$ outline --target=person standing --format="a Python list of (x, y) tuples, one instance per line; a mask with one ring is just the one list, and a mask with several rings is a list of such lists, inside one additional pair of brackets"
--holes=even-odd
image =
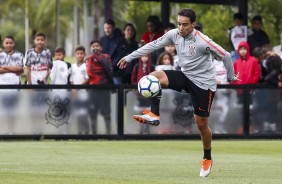
[[(86, 90), (84, 89), (73, 89), (72, 91), (73, 103), (73, 107), (74, 113), (73, 113), (77, 120), (77, 129), (79, 134), (89, 134), (90, 129), (89, 124), (89, 115), (88, 111), (89, 97)], [(88, 77), (86, 68), (86, 64), (84, 59), (86, 55), (84, 46), (77, 46), (74, 53), (75, 58), (75, 62), (71, 66), (71, 70), (70, 83), (73, 85), (84, 85), (88, 84), (89, 77)]]
[[(101, 53), (102, 49), (101, 45), (99, 41), (94, 40), (90, 44), (90, 49), (92, 53), (87, 59), (86, 67), (87, 71), (87, 75), (89, 76), (89, 85), (105, 85), (113, 83), (112, 66), (111, 60), (109, 55)], [(106, 130), (106, 133), (109, 134), (111, 133), (111, 94), (110, 90), (106, 90), (94, 89), (96, 90), (91, 90), (90, 97), (89, 113), (91, 121), (92, 129), (92, 133), (95, 134), (97, 133), (97, 118), (99, 111), (104, 118)]]
[[(19, 52), (14, 50), (15, 45), (15, 41), (13, 36), (6, 36), (3, 41), (4, 50), (0, 53), (0, 85), (20, 85), (21, 83), (21, 75), (23, 72), (23, 54)], [(4, 89), (0, 91), (1, 93), (1, 101), (3, 106), (4, 106), (3, 110), (6, 116), (1, 120), (3, 121), (7, 120), (7, 126), (8, 130), (7, 130), (9, 134), (12, 134), (14, 130), (14, 126), (16, 121), (17, 113), (18, 108), (17, 108), (19, 100), (19, 96), (20, 96), (17, 90), (9, 89)]]
[[(223, 61), (227, 71), (228, 80), (233, 81), (237, 80), (239, 76), (235, 76), (230, 54), (220, 46), (214, 42), (207, 36), (198, 31), (194, 28), (196, 20), (196, 13), (191, 9), (187, 8), (180, 11), (177, 18), (178, 24), (178, 29), (173, 29), (167, 32), (166, 34), (155, 41), (149, 43), (127, 56), (123, 58), (117, 63), (120, 68), (125, 68), (129, 62), (133, 60), (133, 59), (152, 52), (167, 45), (175, 44), (177, 52), (179, 55), (180, 64), (182, 67), (181, 71), (168, 70), (160, 71), (155, 71), (149, 75), (153, 75), (159, 79), (161, 86), (179, 91), (184, 91), (190, 93), (192, 98), (194, 110), (194, 118), (201, 135), (204, 153), (200, 175), (202, 177), (206, 177), (210, 174), (212, 165), (211, 149), (212, 133), (208, 125), (208, 119), (212, 102), (216, 89), (216, 83), (215, 72), (211, 57), (211, 55)], [(159, 94), (151, 99), (151, 111), (145, 111), (143, 115), (134, 115), (133, 118), (139, 122), (147, 123), (156, 126), (160, 124), (160, 120), (159, 107), (161, 95), (161, 89)]]
[(50, 73), (50, 69), (52, 65), (52, 56), (51, 51), (47, 48), (45, 48), (45, 34), (43, 33), (37, 33), (34, 38), (34, 43), (35, 47), (28, 50), (25, 57), (26, 62), (25, 63), (27, 71), (27, 84), (37, 85), (48, 84), (48, 78)]
[(117, 66), (118, 61), (123, 57), (120, 55), (121, 47), (122, 35), (120, 29), (119, 29), (115, 27), (115, 22), (111, 19), (109, 19), (105, 21), (104, 26), (104, 31), (105, 35), (100, 38), (99, 42), (101, 43), (101, 47), (102, 49), (101, 53), (110, 55), (111, 60), (112, 64), (113, 72), (113, 76), (114, 84), (118, 85), (121, 84), (122, 84), (122, 79), (124, 75), (124, 70), (120, 70)]
[[(126, 23), (123, 30), (123, 36), (121, 44), (121, 48), (120, 46), (119, 49), (122, 49), (118, 52), (122, 55), (118, 58), (121, 58), (129, 54), (138, 49), (138, 44), (136, 40), (136, 30), (133, 24), (129, 23)], [(138, 61), (137, 59), (135, 60), (127, 66), (124, 72), (125, 72), (122, 78), (122, 83), (126, 84), (130, 84), (131, 82), (131, 77), (132, 71), (136, 63), (138, 63)]]
[(261, 47), (265, 45), (266, 44), (270, 44), (269, 38), (266, 32), (262, 30), (263, 23), (262, 21), (262, 17), (258, 15), (257, 15), (253, 17), (252, 22), (252, 27), (253, 35), (252, 33), (249, 37), (248, 35), (248, 43), (250, 47), (251, 56), (252, 54), (253, 56), (253, 52), (256, 47)]
[(231, 46), (231, 53), (232, 61), (235, 62), (239, 57), (237, 49), (240, 42), (245, 41), (247, 41), (249, 35), (250, 36), (252, 34), (252, 30), (248, 28), (248, 26), (244, 24), (244, 17), (242, 13), (235, 13), (233, 16), (233, 22), (234, 26), (228, 29), (227, 34), (227, 36), (230, 42)]

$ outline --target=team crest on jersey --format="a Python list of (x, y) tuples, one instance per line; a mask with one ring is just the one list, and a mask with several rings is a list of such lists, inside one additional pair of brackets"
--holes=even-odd
[(188, 52), (190, 56), (192, 56), (196, 55), (196, 47), (192, 45), (189, 45), (188, 48)]
[(45, 113), (45, 118), (47, 122), (47, 124), (50, 124), (56, 127), (57, 128), (62, 125), (64, 124), (68, 124), (68, 122), (70, 115), (66, 108), (66, 105), (71, 101), (67, 98), (62, 101), (61, 100), (59, 96), (55, 96), (54, 100), (53, 101), (49, 98), (45, 100), (46, 104), (49, 105), (49, 108), (47, 113)]
[(86, 75), (86, 71), (84, 70), (82, 70), (81, 73), (81, 75), (85, 76)]

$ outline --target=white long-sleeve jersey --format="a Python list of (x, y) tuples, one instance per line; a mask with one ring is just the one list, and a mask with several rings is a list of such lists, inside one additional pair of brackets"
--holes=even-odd
[(179, 57), (179, 61), (182, 71), (188, 79), (190, 79), (194, 84), (203, 89), (208, 90), (216, 91), (216, 76), (214, 66), (212, 62), (212, 55), (219, 60), (222, 60), (227, 70), (227, 74), (228, 80), (235, 80), (233, 65), (231, 59), (230, 53), (228, 52), (209, 38), (209, 37), (194, 29), (189, 35), (185, 37), (181, 37), (178, 32), (178, 29), (174, 29), (169, 31), (164, 35), (158, 39), (145, 45), (124, 58), (128, 62), (129, 62), (136, 58), (143, 56), (167, 45), (174, 44), (176, 47), (177, 53)]

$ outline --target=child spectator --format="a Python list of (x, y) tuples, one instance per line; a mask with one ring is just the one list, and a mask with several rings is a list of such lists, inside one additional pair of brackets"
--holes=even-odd
[(89, 78), (86, 71), (86, 64), (84, 61), (85, 55), (86, 57), (85, 48), (82, 46), (78, 46), (75, 50), (75, 56), (76, 62), (71, 65), (71, 70), (70, 83), (76, 85), (84, 85), (88, 83), (88, 78)]
[[(278, 90), (269, 90), (268, 93), (268, 98), (263, 97), (265, 98), (263, 99), (267, 99), (267, 116), (265, 121), (263, 125), (263, 130), (267, 132), (269, 132), (267, 131), (273, 132), (277, 131), (277, 128), (280, 129), (279, 125), (280, 125), (278, 118), (278, 113), (279, 115), (278, 108), (278, 103), (281, 97), (280, 91)], [(266, 61), (267, 67), (267, 74), (265, 78), (265, 81), (267, 84), (277, 88), (277, 87), (281, 88), (282, 86), (282, 62), (281, 58), (277, 55), (272, 55), (267, 58), (267, 63)]]
[[(135, 65), (133, 69), (131, 78), (132, 84), (137, 84), (138, 82), (143, 76), (148, 75), (152, 72), (154, 71), (154, 67), (151, 63), (151, 60), (150, 55), (144, 55), (138, 59), (138, 63)], [(134, 110), (139, 113), (143, 111), (144, 108), (150, 107), (150, 99), (146, 98), (145, 98), (137, 92), (136, 92), (138, 104), (135, 107), (134, 105)], [(142, 125), (141, 123), (139, 133), (142, 134), (150, 133), (149, 132), (149, 126), (148, 124)]]
[[(13, 36), (6, 36), (3, 41), (4, 51), (0, 52), (0, 85), (17, 85), (21, 84), (20, 77), (23, 72), (23, 54), (19, 52), (14, 50), (15, 45), (15, 41)], [(1, 90), (1, 101), (3, 106), (2, 110), (5, 115), (6, 116), (1, 119), (2, 122), (7, 122), (7, 132), (11, 134), (14, 130), (14, 126), (17, 114), (18, 106), (19, 94), (17, 90), (9, 89)]]
[(35, 47), (27, 51), (25, 59), (26, 59), (25, 66), (26, 64), (27, 72), (27, 84), (37, 85), (38, 84), (48, 84), (48, 79), (50, 72), (50, 68), (52, 65), (52, 58), (51, 51), (47, 48), (45, 48), (45, 34), (43, 33), (37, 33), (34, 38), (34, 43)]
[[(259, 82), (260, 76), (260, 69), (258, 61), (256, 58), (250, 55), (250, 50), (249, 46), (247, 42), (241, 42), (238, 47), (238, 51), (240, 58), (235, 61), (234, 64), (234, 72), (240, 74), (240, 80), (234, 82), (231, 84), (255, 84)], [(242, 92), (243, 91), (239, 90), (238, 91), (239, 102), (243, 102), (243, 97)]]
[[(81, 134), (88, 134), (90, 130), (88, 119), (88, 112), (87, 108), (89, 103), (88, 100), (88, 95), (86, 90), (80, 89), (82, 90), (73, 90), (74, 106), (73, 105), (74, 111), (74, 115), (77, 119), (78, 127), (78, 133)], [(85, 47), (81, 46), (78, 46), (75, 50), (74, 56), (75, 55), (76, 62), (71, 65), (71, 72), (70, 83), (74, 85), (84, 85), (88, 84), (88, 76), (86, 70), (86, 64), (84, 61), (85, 55), (86, 57), (85, 51)]]
[(23, 54), (19, 52), (14, 50), (15, 44), (14, 37), (12, 36), (6, 36), (3, 43), (4, 47), (4, 51), (0, 53), (0, 84), (20, 84), (20, 77), (23, 72)]
[(155, 68), (156, 71), (165, 70), (174, 70), (173, 64), (174, 66), (174, 61), (172, 56), (171, 54), (167, 52), (162, 52), (164, 53), (161, 53), (159, 57), (157, 62), (157, 66)]
[[(99, 41), (95, 40), (90, 43), (90, 49), (92, 53), (87, 59), (86, 67), (87, 69), (87, 74), (89, 77), (89, 84), (94, 85), (113, 84), (112, 64), (109, 54), (101, 54), (102, 47)], [(109, 134), (111, 133), (111, 109), (110, 105), (111, 103), (111, 99), (110, 90), (91, 90), (90, 97), (89, 101), (93, 104), (90, 105), (90, 113), (89, 111), (91, 121), (92, 131), (93, 135), (97, 133), (97, 116), (99, 112), (103, 115), (106, 127), (106, 133)]]
[(70, 64), (64, 61), (65, 57), (65, 49), (61, 47), (57, 47), (55, 51), (55, 61), (53, 61), (53, 65), (50, 74), (51, 84), (59, 84), (64, 85), (69, 84), (69, 78), (70, 74), (69, 67), (70, 69)]
[[(229, 101), (228, 94), (228, 90), (226, 89), (218, 89), (215, 96), (214, 97), (213, 107), (214, 111), (214, 116), (216, 116), (216, 122), (214, 126), (213, 132), (216, 133), (226, 133), (225, 127), (224, 123), (229, 109), (228, 102)], [(213, 63), (215, 68), (216, 74), (216, 78), (217, 84), (228, 84), (227, 75), (227, 71), (225, 67), (224, 66), (223, 62), (215, 59), (214, 58)]]
[(173, 62), (174, 70), (181, 70), (181, 67), (179, 62), (179, 58), (176, 52), (176, 48), (175, 45), (167, 45), (169, 46), (165, 46), (165, 51), (169, 53), (173, 56)]
[(243, 14), (239, 13), (235, 13), (233, 16), (233, 22), (234, 26), (229, 29), (228, 28), (227, 37), (228, 37), (231, 44), (231, 52), (232, 61), (235, 62), (239, 57), (239, 56), (236, 49), (238, 49), (238, 47), (239, 43), (243, 41), (247, 42), (247, 38), (252, 34), (252, 30), (249, 29), (244, 23), (244, 18)]

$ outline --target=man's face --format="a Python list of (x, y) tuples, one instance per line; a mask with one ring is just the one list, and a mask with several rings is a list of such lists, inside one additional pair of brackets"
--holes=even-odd
[(9, 38), (5, 38), (3, 44), (4, 48), (7, 53), (9, 53), (13, 52), (15, 44), (13, 40)]
[(64, 61), (64, 59), (65, 55), (61, 52), (55, 52), (55, 57), (54, 55), (55, 60), (59, 60)]
[(78, 63), (79, 61), (79, 63), (84, 61), (85, 56), (85, 52), (81, 50), (77, 50), (75, 53), (75, 57), (77, 61)]
[(252, 27), (254, 30), (259, 31), (260, 30), (262, 26), (262, 22), (258, 20), (256, 20), (252, 22)]
[(247, 49), (243, 46), (239, 49), (239, 54), (241, 57), (245, 57), (247, 53)]
[(189, 35), (193, 30), (195, 25), (195, 22), (191, 23), (190, 18), (185, 16), (179, 16), (178, 14), (177, 22), (178, 20), (178, 25), (179, 35), (183, 37), (185, 37)]
[(37, 36), (34, 40), (35, 47), (41, 49), (43, 49), (45, 46), (45, 38), (42, 36)]
[(104, 25), (104, 29), (105, 35), (109, 37), (113, 35), (114, 29), (114, 27), (112, 25), (108, 24), (105, 23)]

